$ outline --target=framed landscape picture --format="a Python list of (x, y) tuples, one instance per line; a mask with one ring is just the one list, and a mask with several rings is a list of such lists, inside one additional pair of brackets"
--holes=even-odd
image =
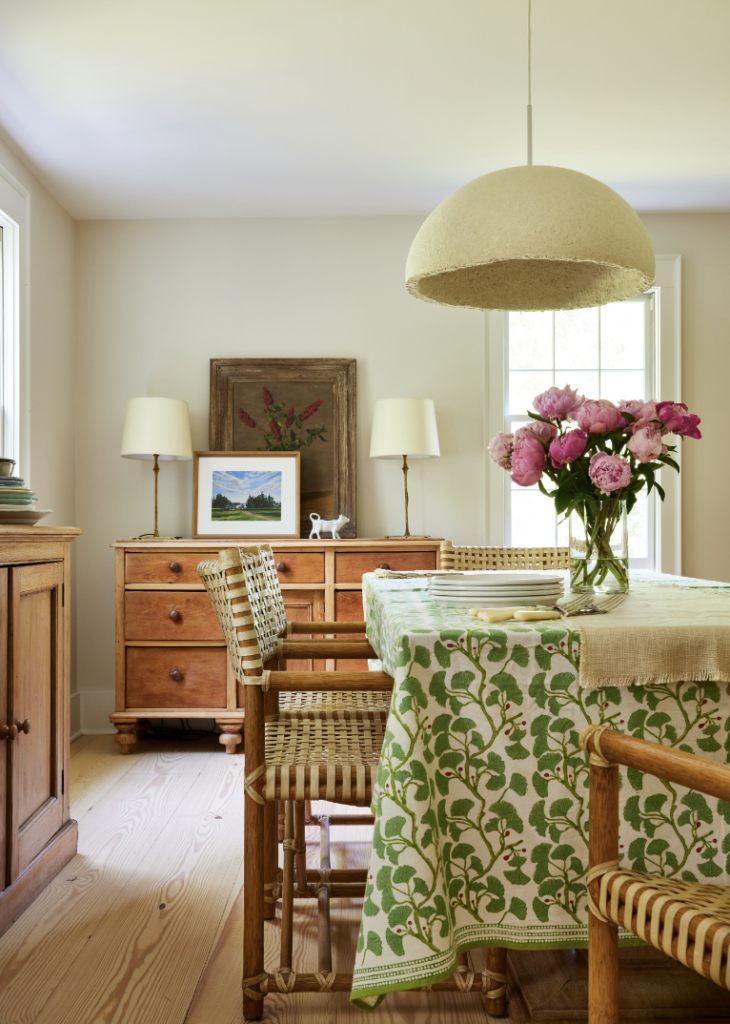
[(193, 507), (193, 538), (290, 538), (299, 536), (299, 515), (300, 457), (298, 452), (194, 452)]
[(211, 359), (209, 445), (215, 451), (255, 451), (265, 453), (300, 452), (300, 512), (299, 535), (308, 538), (311, 528), (310, 513), (316, 513), (326, 520), (345, 515), (351, 521), (342, 530), (341, 537), (356, 537), (356, 361), (352, 359)]

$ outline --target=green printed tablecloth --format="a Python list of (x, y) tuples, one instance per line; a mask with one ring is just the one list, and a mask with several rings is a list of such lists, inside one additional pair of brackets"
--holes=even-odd
[[(581, 947), (587, 944), (586, 890), (589, 768), (578, 742), (579, 731), (588, 723), (605, 723), (623, 732), (730, 762), (730, 686), (709, 681), (656, 686), (582, 690), (579, 685), (580, 642), (575, 619), (533, 624), (504, 623), (493, 627), (429, 600), (425, 580), (379, 579), (367, 574), (362, 582), (369, 639), (396, 684), (373, 800), (376, 821), (352, 991), (353, 1002), (370, 1009), (389, 991), (433, 983), (454, 973), (459, 951), (488, 944), (524, 949)], [(692, 880), (725, 884), (730, 880), (730, 805), (622, 768), (620, 854), (627, 866)], [(691, 602), (694, 587), (726, 589), (730, 600), (730, 585), (643, 573), (640, 578), (660, 586), (684, 586)]]

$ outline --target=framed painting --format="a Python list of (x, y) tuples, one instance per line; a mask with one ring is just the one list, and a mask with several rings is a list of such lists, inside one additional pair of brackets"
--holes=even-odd
[(271, 453), (295, 451), (300, 452), (300, 535), (308, 538), (311, 528), (310, 514), (315, 513), (325, 520), (344, 514), (350, 521), (341, 531), (341, 537), (356, 537), (356, 359), (211, 359), (210, 378), (210, 417), (209, 446), (214, 451), (255, 451)]
[(299, 536), (300, 452), (239, 452), (212, 451), (194, 453), (193, 480), (193, 538), (290, 538)]

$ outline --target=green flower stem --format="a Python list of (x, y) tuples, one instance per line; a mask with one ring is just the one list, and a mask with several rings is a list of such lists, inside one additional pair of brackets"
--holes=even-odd
[[(628, 563), (627, 559), (616, 556), (611, 547), (611, 538), (623, 515), (623, 505), (618, 497), (598, 501), (598, 513), (593, 513), (587, 502), (582, 503), (573, 514), (579, 516), (583, 524), (586, 548), (584, 557), (573, 557), (571, 564), (571, 589), (578, 590), (602, 585), (610, 572), (622, 589), (628, 589)], [(589, 565), (592, 560), (595, 564), (589, 570)]]

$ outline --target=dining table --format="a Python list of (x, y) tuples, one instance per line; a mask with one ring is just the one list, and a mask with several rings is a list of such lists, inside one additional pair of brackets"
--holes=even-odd
[[(712, 678), (612, 684), (609, 665), (599, 685), (584, 687), (581, 673), (582, 617), (489, 624), (430, 598), (427, 577), (406, 578), (370, 573), (362, 578), (367, 634), (384, 670), (394, 677), (393, 695), (372, 800), (375, 821), (351, 997), (361, 1008), (374, 1009), (388, 992), (434, 984), (454, 974), (460, 953), (480, 946), (522, 950), (573, 949), (587, 946), (588, 922), (586, 879), (588, 862), (589, 764), (579, 745), (579, 733), (587, 724), (599, 724), (726, 763), (730, 758), (730, 685)], [(730, 804), (621, 768), (619, 856), (627, 867), (701, 882), (728, 884), (730, 864)], [(730, 638), (730, 584), (648, 572), (634, 572), (629, 585), (657, 598), (666, 595), (697, 614), (696, 629), (702, 629), (702, 600), (714, 600), (721, 625), (714, 633)], [(635, 642), (641, 615), (627, 627)], [(640, 942), (620, 928), (621, 944)]]

